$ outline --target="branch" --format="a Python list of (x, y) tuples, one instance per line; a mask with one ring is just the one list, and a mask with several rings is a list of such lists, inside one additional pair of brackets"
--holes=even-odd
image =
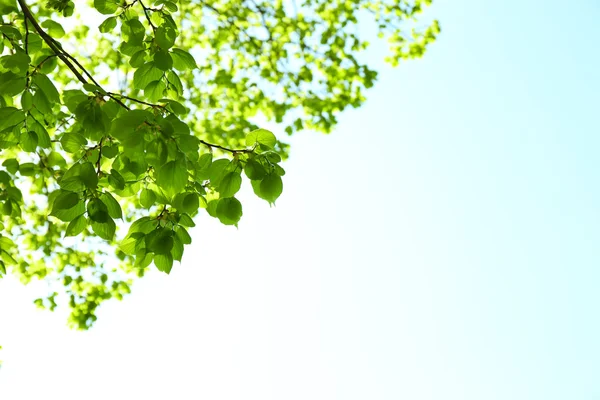
[[(58, 46), (54, 39), (43, 30), (31, 12), (24, 0), (17, 0), (26, 18), (31, 22), (35, 29), (46, 43), (83, 84), (89, 84), (86, 79), (73, 64), (71, 60), (88, 76), (90, 80), (112, 99), (125, 109), (131, 109), (119, 99), (119, 97), (153, 107), (166, 108), (163, 106), (149, 103), (133, 98), (127, 96), (104, 91), (89, 72), (72, 56)], [(201, 143), (210, 148), (217, 148), (234, 154), (239, 153), (250, 153), (254, 150), (244, 149), (232, 149), (200, 140)], [(144, 5), (138, 0), (139, 3), (146, 9)], [(44, 59), (40, 65), (45, 61)]]
[[(96, 86), (100, 87), (100, 85), (96, 82), (91, 74), (73, 57), (57, 45), (56, 41), (42, 29), (26, 4), (24, 0), (17, 0), (26, 18), (31, 22), (35, 29), (46, 43), (65, 64), (75, 75), (78, 79), (78, 80), (84, 84), (89, 83), (86, 79), (71, 62), (71, 60), (85, 73)], [(124, 108), (129, 109), (129, 107), (116, 98), (109, 95), (115, 101)]]
[(137, 0), (137, 1), (141, 6), (142, 7), (146, 18), (153, 31), (157, 30), (156, 29), (156, 27), (152, 22), (150, 16), (148, 12), (149, 8), (146, 7), (142, 2), (142, 0)]
[(40, 35), (47, 44), (76, 76), (82, 83), (87, 84), (87, 81), (69, 60), (66, 56), (61, 49), (60, 50), (54, 41), (54, 39), (45, 32), (38, 23), (28, 7), (24, 1), (25, 0), (17, 0), (26, 18), (31, 22), (35, 29)]
[(210, 143), (203, 140), (199, 140), (200, 142), (201, 143), (210, 148), (217, 148), (234, 154), (237, 153), (251, 153), (255, 150), (253, 149), (233, 149)]

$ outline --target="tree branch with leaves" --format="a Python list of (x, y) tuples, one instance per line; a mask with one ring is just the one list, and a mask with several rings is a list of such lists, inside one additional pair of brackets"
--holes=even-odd
[[(34, 301), (38, 306), (53, 309), (61, 302), (71, 308), (69, 324), (84, 330), (94, 323), (98, 306), (110, 298), (120, 299), (131, 290), (131, 284), (152, 266), (168, 274), (192, 241), (189, 231), (197, 214), (203, 211), (227, 225), (239, 225), (243, 207), (236, 196), (244, 180), (249, 182), (256, 195), (273, 205), (282, 192), (284, 171), (280, 163), (288, 156), (289, 145), (255, 123), (264, 119), (276, 121), (288, 135), (305, 129), (330, 132), (344, 109), (360, 106), (378, 74), (358, 57), (369, 45), (359, 34), (359, 19), (372, 18), (380, 35), (389, 38), (391, 51), (388, 61), (395, 65), (401, 60), (421, 56), (440, 31), (436, 20), (421, 28), (416, 18), (429, 0), (349, 0), (341, 3), (322, 0), (287, 1), (255, 0), (140, 1), (95, 0), (89, 4), (65, 0), (0, 0), (0, 278), (11, 272), (25, 283), (38, 278), (47, 281), (49, 290)], [(104, 15), (95, 25), (84, 22)], [(115, 83), (123, 76), (127, 87)]]

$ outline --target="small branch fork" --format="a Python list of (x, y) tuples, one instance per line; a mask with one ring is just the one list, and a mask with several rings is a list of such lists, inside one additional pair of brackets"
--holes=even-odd
[[(119, 94), (105, 91), (87, 70), (80, 64), (78, 60), (65, 51), (60, 44), (42, 29), (24, 0), (17, 0), (22, 10), (25, 17), (25, 23), (27, 27), (27, 19), (44, 41), (62, 62), (70, 69), (80, 82), (87, 84), (89, 83), (85, 76), (96, 86), (109, 97), (126, 110), (131, 108), (121, 101), (122, 98), (145, 105), (164, 109), (165, 106), (148, 103), (134, 98)], [(235, 154), (240, 153), (251, 153), (254, 149), (232, 149), (201, 140), (199, 141), (210, 149), (215, 148)], [(138, 0), (142, 6), (146, 13), (146, 7)]]

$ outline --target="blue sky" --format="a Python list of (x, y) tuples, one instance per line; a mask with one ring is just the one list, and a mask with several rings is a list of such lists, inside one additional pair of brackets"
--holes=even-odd
[[(246, 193), (244, 216), (238, 231), (202, 217), (194, 231), (194, 248), (170, 276), (152, 272), (124, 302), (105, 305), (95, 328), (89, 332), (73, 332), (64, 327), (65, 316), (38, 311), (31, 305), (32, 291), (10, 280), (0, 283), (0, 340), (4, 364), (0, 372), (0, 397), (13, 399), (52, 398), (73, 399), (86, 398), (269, 399), (551, 400), (600, 398), (600, 326), (597, 309), (599, 304), (600, 179), (598, 105), (600, 57), (598, 50), (600, 5), (597, 1), (514, 1), (437, 0), (428, 15), (441, 19), (443, 34), (422, 60), (407, 62), (395, 70), (379, 63), (380, 79), (363, 108), (345, 113), (336, 132), (328, 136), (305, 132), (293, 138), (284, 194), (274, 209)], [(384, 47), (374, 46), (371, 59), (382, 58)]]

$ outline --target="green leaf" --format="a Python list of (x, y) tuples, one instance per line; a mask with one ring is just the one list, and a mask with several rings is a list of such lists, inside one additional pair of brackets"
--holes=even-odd
[(277, 198), (281, 195), (283, 189), (283, 185), (281, 177), (275, 174), (270, 174), (260, 181), (258, 193), (255, 189), (255, 193), (261, 198), (268, 201), (270, 203), (274, 203)]
[(178, 219), (179, 224), (180, 224), (187, 227), (193, 227), (196, 225), (195, 224), (192, 219), (189, 215), (185, 213), (181, 213), (179, 216), (179, 221)]
[(156, 183), (170, 195), (174, 195), (184, 190), (188, 180), (188, 172), (184, 161), (179, 159), (179, 160), (170, 161), (158, 169)]
[(246, 145), (249, 147), (253, 147), (256, 145), (261, 145), (271, 149), (275, 147), (276, 141), (276, 137), (270, 131), (263, 129), (258, 129), (251, 132), (246, 136)]
[(94, 0), (94, 8), (95, 8), (102, 14), (114, 14), (117, 10), (119, 6), (120, 2), (119, 0)]
[(50, 19), (48, 19), (39, 24), (43, 27), (46, 28), (48, 34), (54, 38), (60, 38), (64, 36), (65, 32), (62, 26), (58, 23)]
[[(171, 90), (175, 90), (178, 96), (182, 96), (183, 94), (183, 85), (179, 77), (174, 71), (170, 70), (171, 71), (167, 71), (166, 75), (168, 83), (169, 83), (169, 87)], [(179, 114), (184, 114), (187, 112), (185, 111), (179, 112), (176, 110), (172, 110), (175, 112)], [(170, 103), (174, 103), (172, 100)]]
[(76, 153), (80, 151), (82, 147), (87, 144), (87, 139), (81, 135), (77, 133), (73, 132), (66, 132), (60, 140), (60, 142), (64, 150), (69, 153)]
[(156, 254), (154, 257), (154, 263), (159, 271), (169, 274), (172, 268), (173, 264), (173, 257), (169, 254)]
[(134, 87), (138, 89), (143, 90), (152, 82), (157, 81), (161, 79), (164, 73), (161, 69), (157, 68), (154, 62), (150, 62), (143, 65), (135, 71), (133, 79), (133, 83)]
[(61, 190), (59, 194), (56, 198), (53, 203), (53, 211), (64, 210), (69, 209), (75, 206), (80, 201), (79, 196), (77, 193), (66, 191)]
[(160, 98), (163, 97), (164, 92), (166, 88), (165, 83), (161, 80), (159, 81), (155, 81), (151, 82), (145, 87), (144, 94), (150, 101), (155, 102)]
[(156, 67), (164, 71), (167, 71), (171, 69), (173, 65), (173, 61), (171, 56), (165, 51), (159, 51), (154, 54), (154, 62)]
[(20, 174), (24, 176), (32, 176), (35, 174), (36, 166), (34, 163), (24, 163), (20, 164), (19, 169)]
[(183, 211), (191, 215), (193, 215), (198, 211), (199, 205), (199, 197), (197, 193), (188, 193), (184, 195), (181, 206), (182, 211)]
[(21, 97), (21, 105), (22, 109), (27, 111), (31, 109), (33, 105), (33, 96), (30, 91), (24, 91)]
[(210, 167), (209, 174), (209, 178), (211, 183), (214, 187), (218, 187), (223, 177), (226, 174), (231, 162), (229, 159), (222, 158), (224, 159), (219, 159), (213, 162)]
[(5, 107), (0, 109), (0, 133), (6, 129), (22, 123), (25, 119), (25, 113), (21, 110), (17, 109), (13, 107)]
[(30, 32), (28, 36), (28, 47), (29, 55), (35, 54), (41, 50), (43, 41), (40, 36), (31, 32)]
[(13, 158), (10, 158), (3, 161), (2, 165), (5, 167), (7, 171), (13, 174), (15, 174), (19, 169), (19, 164), (17, 160)]
[(241, 186), (242, 179), (239, 173), (235, 172), (231, 172), (224, 175), (219, 184), (218, 189), (221, 198), (232, 197), (238, 192)]
[(175, 231), (176, 235), (183, 244), (190, 244), (192, 243), (192, 239), (191, 237), (187, 231), (183, 226), (179, 226)]
[(180, 71), (184, 71), (190, 69), (196, 69), (197, 65), (192, 55), (186, 51), (178, 48), (174, 48), (170, 50), (173, 61), (174, 68)]
[(224, 198), (220, 199), (217, 205), (216, 212), (217, 217), (223, 224), (228, 225), (237, 225), (242, 215), (242, 206), (240, 202), (234, 197)]
[(177, 260), (177, 261), (181, 262), (184, 251), (184, 245), (181, 241), (179, 237), (175, 234), (173, 237), (173, 246), (171, 252), (171, 253), (173, 260)]
[(102, 151), (102, 156), (108, 158), (112, 158), (116, 157), (119, 153), (119, 147), (117, 144), (110, 146), (103, 146)]
[(116, 225), (112, 219), (108, 218), (107, 221), (103, 222), (91, 221), (91, 226), (93, 231), (101, 238), (109, 241), (113, 239), (116, 229)]
[(153, 231), (146, 235), (146, 248), (148, 252), (152, 252), (156, 254), (165, 254), (170, 253), (173, 246), (173, 232), (169, 229), (165, 228), (161, 228)]
[(7, 72), (0, 74), (0, 95), (5, 95), (10, 97), (15, 96), (22, 92), (25, 88), (26, 84), (26, 78), (18, 75), (12, 72)]
[(98, 177), (95, 169), (91, 162), (82, 163), (79, 175), (81, 180), (88, 189), (95, 189), (98, 184)]
[(125, 181), (123, 177), (119, 172), (114, 169), (111, 169), (111, 172), (108, 178), (108, 181), (110, 185), (114, 188), (118, 190), (123, 190), (125, 187)]
[(104, 202), (97, 198), (92, 198), (94, 199), (89, 200), (87, 204), (87, 208), (88, 216), (91, 220), (100, 223), (106, 223), (110, 218), (109, 214), (108, 209)]
[(58, 91), (50, 79), (46, 75), (38, 73), (33, 76), (32, 80), (42, 91), (50, 103), (60, 103), (60, 97)]
[(35, 152), (36, 149), (38, 144), (38, 137), (36, 133), (32, 131), (28, 131), (30, 132), (23, 132), (20, 136), (20, 144), (22, 149), (26, 152)]
[(118, 201), (108, 192), (103, 192), (99, 197), (102, 202), (106, 205), (109, 215), (114, 219), (121, 219), (123, 216), (121, 207)]
[(253, 159), (249, 159), (244, 167), (244, 171), (247, 177), (252, 180), (260, 180), (266, 175), (266, 171), (262, 164)]
[(146, 61), (146, 57), (147, 53), (146, 50), (142, 50), (138, 51), (132, 55), (129, 61), (129, 63), (132, 67), (137, 68), (141, 67)]
[(8, 55), (0, 57), (0, 62), (4, 68), (5, 68), (20, 76), (24, 76), (27, 72), (31, 61), (29, 55), (22, 51), (18, 51), (13, 54)]
[(52, 211), (50, 215), (51, 215), (63, 221), (67, 222), (71, 221), (81, 215), (85, 213), (85, 205), (83, 201), (79, 201), (76, 205), (70, 208), (66, 209), (57, 209)]
[(141, 190), (140, 199), (140, 203), (144, 208), (148, 209), (154, 205), (156, 200), (156, 194), (151, 189), (145, 188)]
[(161, 26), (156, 29), (155, 34), (155, 39), (157, 43), (163, 50), (167, 50), (171, 48), (174, 44), (177, 37), (177, 33), (174, 29), (167, 27)]
[(101, 33), (106, 33), (112, 31), (117, 25), (117, 18), (113, 16), (106, 19), (100, 24), (98, 28)]
[(65, 232), (65, 237), (72, 236), (76, 236), (80, 234), (87, 226), (87, 222), (84, 216), (80, 215), (71, 221), (68, 225)]

